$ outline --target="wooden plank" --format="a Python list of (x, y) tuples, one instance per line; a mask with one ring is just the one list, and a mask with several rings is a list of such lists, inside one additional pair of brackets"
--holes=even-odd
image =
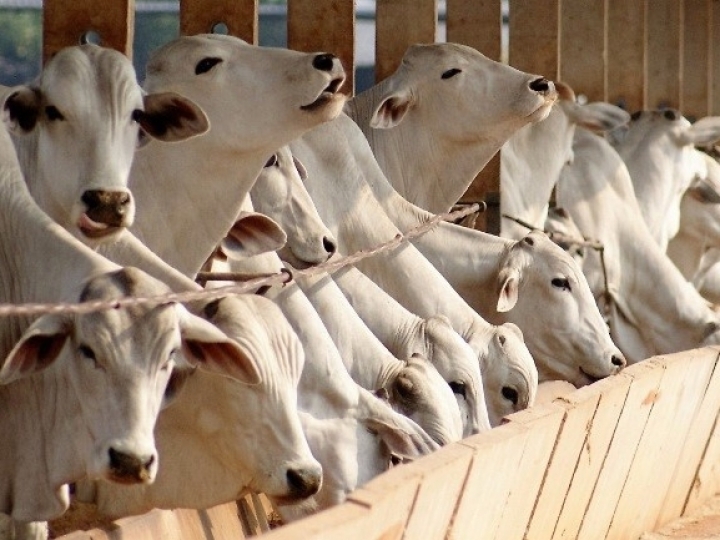
[(578, 95), (584, 94), (591, 101), (601, 101), (606, 99), (606, 4), (607, 0), (585, 0), (581, 2), (563, 2), (561, 9), (560, 36), (560, 52), (558, 72), (558, 78), (572, 87)]
[(566, 417), (566, 409), (556, 404), (552, 403), (531, 408), (508, 417), (510, 423), (518, 423), (527, 427), (528, 435), (522, 459), (518, 467), (517, 478), (522, 480), (514, 484), (508, 498), (498, 528), (494, 534), (494, 538), (510, 540), (514, 539), (521, 540), (525, 537), (525, 532), (537, 500), (563, 425)]
[[(502, 15), (501, 0), (447, 0), (447, 41), (461, 43), (475, 48), (491, 59), (500, 61), (502, 53)], [(490, 206), (486, 212), (478, 216), (475, 227), (491, 234), (500, 234), (500, 209), (499, 205), (500, 189), (499, 175), (500, 167), (500, 159), (497, 153), (472, 182), (460, 201), (475, 201), (488, 199), (492, 201), (499, 201), (497, 205)]]
[(252, 44), (258, 44), (258, 0), (234, 0), (230, 2), (219, 2), (215, 0), (181, 0), (179, 17), (181, 35), (191, 35), (203, 33), (212, 33), (218, 24), (224, 24), (227, 28), (227, 33), (240, 38)]
[(682, 113), (692, 121), (708, 115), (710, 108), (711, 65), (712, 56), (710, 52), (711, 14), (711, 2), (707, 0), (684, 0), (684, 37), (682, 71)]
[(115, 0), (103, 3), (102, 9), (98, 9), (97, 0), (75, 0), (70, 4), (65, 0), (43, 0), (43, 56), (44, 62), (61, 49), (65, 47), (79, 44), (86, 32), (95, 32), (99, 38), (98, 44), (118, 50), (131, 58), (134, 30), (135, 0)]
[(447, 0), (446, 7), (446, 13), (447, 41), (464, 44), (476, 49), (489, 58), (497, 61), (501, 61), (502, 29), (502, 17), (501, 0)]
[(349, 502), (345, 502), (326, 511), (320, 512), (298, 521), (271, 531), (262, 536), (263, 540), (336, 540), (340, 538), (350, 540), (368, 540), (368, 537), (363, 535), (364, 527), (369, 511), (367, 506)]
[(705, 360), (713, 365), (714, 370), (707, 388), (704, 394), (702, 403), (690, 427), (684, 443), (683, 453), (679, 460), (672, 481), (673, 488), (666, 496), (662, 510), (656, 522), (656, 528), (669, 521), (683, 515), (684, 508), (713, 429), (716, 420), (720, 411), (720, 365), (718, 365), (718, 352), (716, 348), (709, 348), (701, 350), (706, 356)]
[(526, 72), (540, 74), (551, 80), (556, 80), (558, 76), (559, 30), (559, 13), (561, 0), (549, 0), (541, 2), (534, 0), (511, 0), (509, 7), (509, 65)]
[[(665, 366), (660, 360), (649, 359), (625, 369), (623, 375), (632, 377), (633, 379), (611, 442), (604, 457), (595, 455), (602, 463), (596, 482), (594, 473), (588, 479), (576, 476), (573, 481), (591, 482), (594, 487), (585, 512), (577, 512), (577, 508), (571, 510), (566, 506), (563, 510), (563, 515), (555, 532), (554, 538), (585, 540), (604, 538), (609, 527), (640, 440), (652, 408), (665, 371)], [(572, 492), (568, 496), (568, 501), (573, 501), (573, 505), (577, 506)]]
[(405, 531), (404, 540), (444, 540), (448, 527), (469, 472), (474, 452), (470, 448), (457, 444), (451, 444), (407, 466), (420, 472), (423, 477)]
[(645, 97), (644, 101), (646, 108), (653, 109), (663, 107), (669, 107), (682, 110), (681, 81), (682, 73), (680, 68), (683, 51), (683, 45), (681, 27), (682, 3), (675, 0), (652, 0), (647, 13), (647, 78), (645, 84)]
[(593, 423), (600, 401), (600, 392), (595, 389), (600, 385), (594, 384), (555, 402), (565, 404), (566, 416), (538, 498), (532, 513), (526, 536), (528, 540), (539, 540), (551, 537), (579, 460), (584, 446), (590, 436)]
[(710, 5), (711, 16), (710, 55), (709, 61), (710, 65), (711, 95), (710, 99), (711, 115), (720, 115), (720, 67), (715, 67), (720, 61), (720, 7), (713, 2)]
[(712, 373), (712, 364), (697, 360), (702, 357), (690, 352), (663, 357), (666, 370), (628, 475), (607, 535), (608, 539), (622, 539), (639, 537), (644, 531), (654, 529), (683, 447), (688, 429), (700, 405)]
[(688, 515), (693, 513), (700, 507), (711, 497), (720, 492), (720, 417), (715, 417), (712, 433), (704, 450), (701, 462), (693, 482), (693, 484), (683, 511), (683, 515)]
[(355, 61), (354, 56), (355, 34), (355, 10), (354, 3), (346, 0), (288, 0), (288, 19), (287, 24), (288, 48), (305, 52), (328, 52), (337, 56), (341, 61), (346, 71), (347, 78), (343, 86), (344, 90), (350, 94), (354, 94), (354, 81)]
[(519, 424), (506, 424), (483, 434), (467, 438), (458, 443), (473, 449), (474, 455), (470, 471), (448, 534), (448, 538), (458, 539), (483, 538), (492, 538), (499, 524), (507, 499), (515, 484), (521, 485), (522, 481), (517, 475), (528, 434), (528, 429)]
[(397, 68), (408, 46), (418, 43), (434, 43), (436, 39), (437, 19), (437, 0), (376, 0), (376, 47), (375, 82), (381, 81), (393, 73)]
[(607, 25), (608, 29), (607, 52), (609, 60), (606, 65), (607, 75), (607, 101), (622, 106), (631, 113), (644, 108), (644, 83), (646, 68), (645, 46), (646, 8), (646, 1), (607, 0)]

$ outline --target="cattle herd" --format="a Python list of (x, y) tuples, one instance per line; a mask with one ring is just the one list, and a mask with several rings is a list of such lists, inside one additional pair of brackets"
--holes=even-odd
[[(391, 467), (497, 425), (508, 414), (534, 405), (540, 383), (561, 380), (580, 388), (654, 355), (720, 343), (720, 319), (711, 302), (720, 298), (720, 167), (711, 150), (720, 133), (720, 116), (691, 122), (672, 109), (628, 113), (610, 103), (582, 103), (569, 86), (492, 61), (469, 47), (449, 43), (410, 46), (395, 74), (352, 99), (343, 94), (344, 68), (334, 55), (254, 46), (229, 36), (210, 34), (177, 38), (152, 53), (141, 88), (128, 58), (98, 45), (71, 46), (54, 55), (35, 82), (1, 90), (3, 128), (0, 138), (0, 302), (5, 304), (62, 303), (66, 307), (42, 313), (9, 309), (0, 320), (0, 430), (0, 538), (47, 538), (47, 522), (65, 512), (72, 498), (95, 505), (100, 513), (113, 519), (159, 508), (205, 508), (237, 499), (247, 490), (265, 493), (286, 523), (342, 502), (349, 492)], [(450, 210), (497, 151), (501, 151), (502, 230), (499, 237), (444, 220), (427, 233), (332, 272), (297, 273), (291, 282), (241, 294), (210, 294), (220, 283), (194, 281), (201, 269), (257, 274), (303, 270), (375, 247)], [(196, 292), (188, 302), (163, 300), (163, 294)]]

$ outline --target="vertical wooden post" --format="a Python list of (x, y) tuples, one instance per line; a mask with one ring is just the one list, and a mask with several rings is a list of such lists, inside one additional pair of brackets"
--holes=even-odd
[(608, 0), (608, 33), (610, 37), (607, 41), (607, 101), (622, 106), (631, 113), (644, 108), (644, 84), (646, 68), (646, 54), (645, 45), (647, 0), (641, 0), (629, 2), (625, 0)]
[(710, 104), (710, 93), (712, 65), (712, 54), (710, 48), (710, 41), (712, 4), (710, 0), (684, 0), (684, 30), (682, 68), (682, 107), (681, 111), (686, 117), (698, 119), (709, 114)]
[(560, 48), (559, 79), (569, 84), (577, 94), (585, 94), (590, 101), (599, 101), (606, 99), (606, 44), (607, 40), (606, 29), (607, 0), (585, 0), (581, 2), (571, 1), (562, 3), (560, 26)]
[[(478, 50), (488, 57), (497, 61), (501, 60), (501, 45), (502, 17), (501, 0), (447, 0), (447, 41), (465, 44)], [(475, 179), (460, 201), (473, 201), (484, 200), (488, 205), (487, 211), (479, 215), (475, 227), (495, 235), (500, 233), (500, 157), (497, 153)]]
[(375, 80), (379, 82), (394, 72), (397, 68), (408, 46), (418, 43), (434, 43), (436, 39), (437, 17), (437, 0), (377, 0), (376, 7), (376, 47)]
[(88, 32), (95, 32), (99, 38), (100, 45), (116, 49), (131, 58), (134, 28), (135, 0), (108, 0), (102, 3), (102, 9), (96, 0), (74, 0), (70, 3), (65, 0), (43, 0), (43, 58), (44, 62), (61, 49), (65, 47), (79, 44)]
[(711, 33), (710, 38), (710, 75), (711, 85), (710, 114), (715, 115), (720, 115), (720, 66), (715, 67), (720, 60), (720, 6), (711, 1), (710, 6)]
[(354, 2), (343, 0), (288, 0), (288, 48), (308, 52), (329, 52), (340, 58), (347, 73), (347, 78), (344, 88), (351, 96), (354, 92), (354, 74), (355, 64), (354, 55), (355, 33), (355, 9)]
[(550, 0), (539, 2), (535, 0), (510, 0), (509, 11), (509, 64), (520, 70), (541, 75), (551, 80), (557, 80), (558, 76), (559, 56), (559, 18), (562, 0)]
[(180, 0), (180, 35), (190, 35), (213, 32), (215, 25), (220, 24), (226, 25), (228, 34), (242, 39), (256, 45), (258, 41), (258, 0), (236, 0), (221, 2), (217, 0)]
[(682, 74), (681, 63), (683, 55), (682, 23), (683, 7), (683, 2), (676, 0), (653, 0), (648, 3), (647, 22), (647, 77), (645, 83), (645, 108), (672, 107), (682, 111), (681, 78)]

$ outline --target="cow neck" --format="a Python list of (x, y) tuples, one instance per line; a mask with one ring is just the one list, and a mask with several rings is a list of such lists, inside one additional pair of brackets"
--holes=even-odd
[[(0, 447), (2, 455), (0, 462), (5, 469), (0, 475), (5, 485), (0, 485), (0, 501), (12, 501), (11, 507), (0, 508), (3, 513), (11, 513), (16, 520), (27, 521), (47, 520), (58, 516), (68, 508), (69, 502), (68, 484), (86, 476), (86, 468), (81, 458), (88, 452), (80, 449), (92, 448), (92, 442), (85, 427), (77, 396), (70, 390), (71, 384), (52, 366), (40, 373), (4, 386), (0, 392), (0, 409), (4, 411), (2, 417), (2, 433), (15, 435), (3, 437)], [(62, 362), (69, 359), (60, 357), (55, 362)], [(24, 512), (31, 508), (31, 515)]]
[(132, 169), (130, 186), (137, 202), (137, 216), (132, 230), (142, 242), (172, 266), (191, 277), (196, 274), (235, 221), (243, 201), (262, 168), (270, 151), (263, 149), (248, 151), (221, 151), (204, 142), (205, 137), (198, 137), (180, 143), (170, 144), (155, 143), (137, 154)]
[[(705, 301), (659, 248), (639, 215), (637, 203), (631, 196), (630, 177), (620, 158), (604, 139), (584, 130), (577, 130), (574, 145), (575, 161), (565, 169), (558, 184), (558, 202), (569, 211), (582, 233), (603, 243), (609, 272), (610, 288), (622, 311), (628, 315), (628, 319), (638, 321), (636, 329), (657, 355), (697, 347), (701, 343), (706, 323), (717, 320)], [(623, 349), (620, 336), (612, 335), (618, 346)], [(597, 164), (603, 164), (603, 170), (597, 169)]]

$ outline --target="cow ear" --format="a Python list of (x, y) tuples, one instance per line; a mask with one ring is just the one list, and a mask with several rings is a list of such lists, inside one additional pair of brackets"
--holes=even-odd
[(699, 202), (707, 204), (720, 204), (720, 195), (715, 187), (706, 182), (701, 180), (696, 182), (686, 190), (686, 194)]
[(25, 331), (20, 339), (7, 356), (4, 363), (0, 369), (0, 384), (4, 384), (41, 371), (50, 365), (57, 358), (72, 330), (72, 320), (69, 315), (49, 314), (40, 317)]
[(518, 293), (520, 277), (519, 271), (515, 268), (503, 268), (499, 275), (499, 281), (501, 285), (498, 299), (497, 308), (497, 312), (508, 312), (516, 305), (518, 298)]
[[(253, 358), (237, 341), (233, 340), (213, 324), (188, 312), (186, 308), (176, 304), (179, 316), (183, 355), (190, 365), (212, 372), (228, 376), (249, 385), (255, 385), (262, 382), (260, 372)], [(189, 366), (179, 365), (180, 370)]]
[(579, 105), (573, 108), (570, 116), (578, 125), (591, 130), (599, 132), (606, 132), (611, 131), (627, 124), (630, 120), (630, 114), (626, 111), (615, 105), (603, 102), (595, 102), (584, 105)]
[(679, 133), (677, 137), (679, 145), (692, 145), (699, 146), (709, 144), (720, 139), (720, 116), (708, 116), (701, 119)]
[(40, 90), (36, 88), (27, 86), (21, 86), (7, 96), (3, 103), (3, 120), (10, 132), (15, 134), (28, 133), (32, 131), (37, 123), (40, 112), (42, 100)]
[[(392, 455), (405, 459), (411, 459), (418, 458), (436, 449), (437, 445), (413, 421), (395, 412), (395, 417), (386, 416), (367, 418), (362, 420), (364, 426), (379, 437)], [(414, 424), (414, 429), (410, 429), (406, 426), (402, 425), (400, 420)]]
[(400, 124), (412, 104), (412, 94), (407, 90), (394, 92), (384, 96), (370, 120), (370, 127), (377, 129), (389, 129)]
[(227, 257), (238, 259), (275, 251), (283, 247), (287, 240), (287, 236), (283, 229), (272, 218), (256, 212), (242, 211), (235, 223), (221, 243), (222, 248)]
[(202, 109), (192, 101), (174, 92), (165, 92), (144, 95), (144, 110), (136, 110), (133, 117), (140, 125), (142, 130), (152, 137), (165, 142), (172, 142), (184, 140), (207, 132), (210, 126), (208, 118)]

